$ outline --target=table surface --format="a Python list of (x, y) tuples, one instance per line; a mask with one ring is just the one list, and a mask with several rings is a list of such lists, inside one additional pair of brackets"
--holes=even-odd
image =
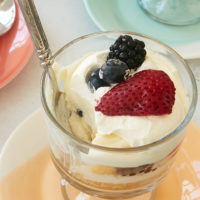
[[(32, 56), (20, 74), (10, 83), (0, 90), (0, 150), (7, 139), (14, 129), (30, 114), (39, 107), (41, 106), (40, 95), (40, 80), (42, 72), (43, 71), (39, 64), (39, 61), (35, 52), (34, 52)], [(82, 0), (61, 0), (57, 1), (51, 0), (35, 0), (36, 8), (37, 8), (52, 51), (53, 53), (66, 43), (82, 35), (88, 34), (94, 32), (100, 31), (97, 27), (92, 21), (87, 13)], [(197, 80), (197, 85), (200, 90), (200, 59), (187, 61), (194, 73)], [(198, 114), (200, 111), (199, 103), (198, 103), (196, 111), (192, 120), (200, 127), (200, 117)], [(199, 98), (198, 102), (200, 102), (200, 94)], [(46, 5), (48, 5), (48, 10), (46, 6)]]

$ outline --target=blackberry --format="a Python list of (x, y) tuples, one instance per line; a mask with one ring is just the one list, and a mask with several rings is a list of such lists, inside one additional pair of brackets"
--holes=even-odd
[(110, 46), (110, 51), (108, 55), (107, 60), (112, 59), (119, 59), (127, 64), (129, 69), (132, 69), (137, 70), (138, 67), (141, 66), (145, 59), (146, 54), (146, 50), (144, 49), (145, 45), (144, 42), (136, 39), (133, 39), (131, 36), (127, 35), (121, 35), (115, 42), (114, 44)]

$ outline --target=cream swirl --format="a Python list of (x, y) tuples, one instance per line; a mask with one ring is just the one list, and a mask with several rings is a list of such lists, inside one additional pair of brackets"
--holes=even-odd
[[(81, 119), (81, 124), (86, 123), (90, 128), (91, 133), (83, 133), (83, 129), (81, 134), (90, 134), (92, 139), (91, 143), (103, 146), (122, 148), (125, 147), (134, 147), (151, 143), (167, 135), (179, 125), (184, 119), (188, 109), (188, 100), (186, 92), (183, 87), (177, 71), (173, 64), (163, 57), (149, 50), (148, 49), (145, 61), (138, 70), (139, 71), (150, 69), (162, 70), (167, 73), (174, 83), (176, 90), (175, 103), (171, 114), (159, 116), (146, 116), (142, 117), (132, 116), (106, 116), (100, 112), (96, 112), (94, 108), (97, 103), (97, 100), (101, 98), (111, 87), (102, 87), (98, 89), (93, 93), (90, 90), (87, 84), (87, 75), (94, 69), (100, 67), (105, 62), (108, 52), (109, 51), (104, 51), (91, 53), (85, 56), (80, 60), (72, 64), (61, 69), (58, 65), (54, 65), (54, 66), (58, 81), (64, 80), (65, 84), (64, 90), (66, 94), (67, 101), (70, 109), (74, 110), (79, 109), (83, 111), (83, 119)], [(80, 135), (80, 129), (76, 128), (79, 122), (78, 118), (75, 118), (70, 121), (74, 135)]]

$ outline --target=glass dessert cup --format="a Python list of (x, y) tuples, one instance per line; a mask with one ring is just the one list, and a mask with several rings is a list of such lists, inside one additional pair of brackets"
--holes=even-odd
[(96, 33), (80, 37), (67, 44), (54, 55), (55, 61), (62, 66), (66, 66), (79, 59), (89, 52), (104, 50), (109, 48), (120, 35), (127, 34), (137, 39), (144, 41), (146, 48), (161, 55), (174, 64), (179, 73), (181, 79), (189, 97), (189, 109), (183, 121), (171, 132), (166, 136), (152, 143), (141, 146), (129, 148), (114, 148), (99, 146), (83, 141), (61, 125), (54, 114), (54, 111), (49, 98), (50, 84), (48, 84), (48, 77), (46, 72), (43, 73), (41, 93), (43, 106), (46, 113), (45, 117), (48, 131), (49, 144), (53, 161), (57, 169), (66, 181), (79, 190), (92, 196), (109, 199), (120, 199), (131, 198), (135, 199), (142, 197), (141, 199), (150, 199), (151, 193), (160, 182), (162, 182), (168, 173), (174, 161), (175, 157), (193, 114), (197, 100), (197, 90), (194, 77), (189, 67), (179, 55), (171, 48), (161, 42), (146, 36), (131, 32), (109, 31), (105, 32)]
[(192, 1), (182, 0), (168, 0), (164, 1), (160, 0), (138, 0), (138, 3), (142, 9), (147, 15), (153, 19), (162, 23), (168, 24), (171, 25), (189, 25), (200, 22), (200, 11), (199, 13), (200, 6), (200, 2), (197, 0)]

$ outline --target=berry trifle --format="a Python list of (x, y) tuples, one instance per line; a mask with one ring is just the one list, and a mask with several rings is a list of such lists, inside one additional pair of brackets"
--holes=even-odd
[[(150, 39), (141, 36), (128, 34), (118, 34), (117, 38), (108, 37), (113, 43), (104, 44), (99, 50), (93, 51), (89, 51), (79, 59), (66, 65), (56, 61), (53, 66), (57, 81), (61, 89), (65, 93), (66, 107), (66, 124), (53, 123), (47, 118), (50, 148), (52, 152), (52, 157), (55, 165), (65, 179), (78, 188), (88, 193), (102, 197), (111, 198), (123, 198), (139, 195), (153, 189), (156, 185), (160, 183), (167, 174), (170, 168), (187, 128), (184, 123), (191, 106), (191, 97), (180, 76), (180, 70), (175, 66), (177, 54), (172, 60), (162, 48), (163, 43), (157, 44), (161, 51), (157, 52), (151, 46), (157, 41), (149, 42)], [(51, 93), (49, 82), (47, 81), (45, 91), (49, 109), (53, 111), (51, 103)], [(186, 79), (191, 77), (187, 74)], [(52, 120), (56, 120), (55, 115)], [(178, 65), (184, 65), (180, 62)]]

